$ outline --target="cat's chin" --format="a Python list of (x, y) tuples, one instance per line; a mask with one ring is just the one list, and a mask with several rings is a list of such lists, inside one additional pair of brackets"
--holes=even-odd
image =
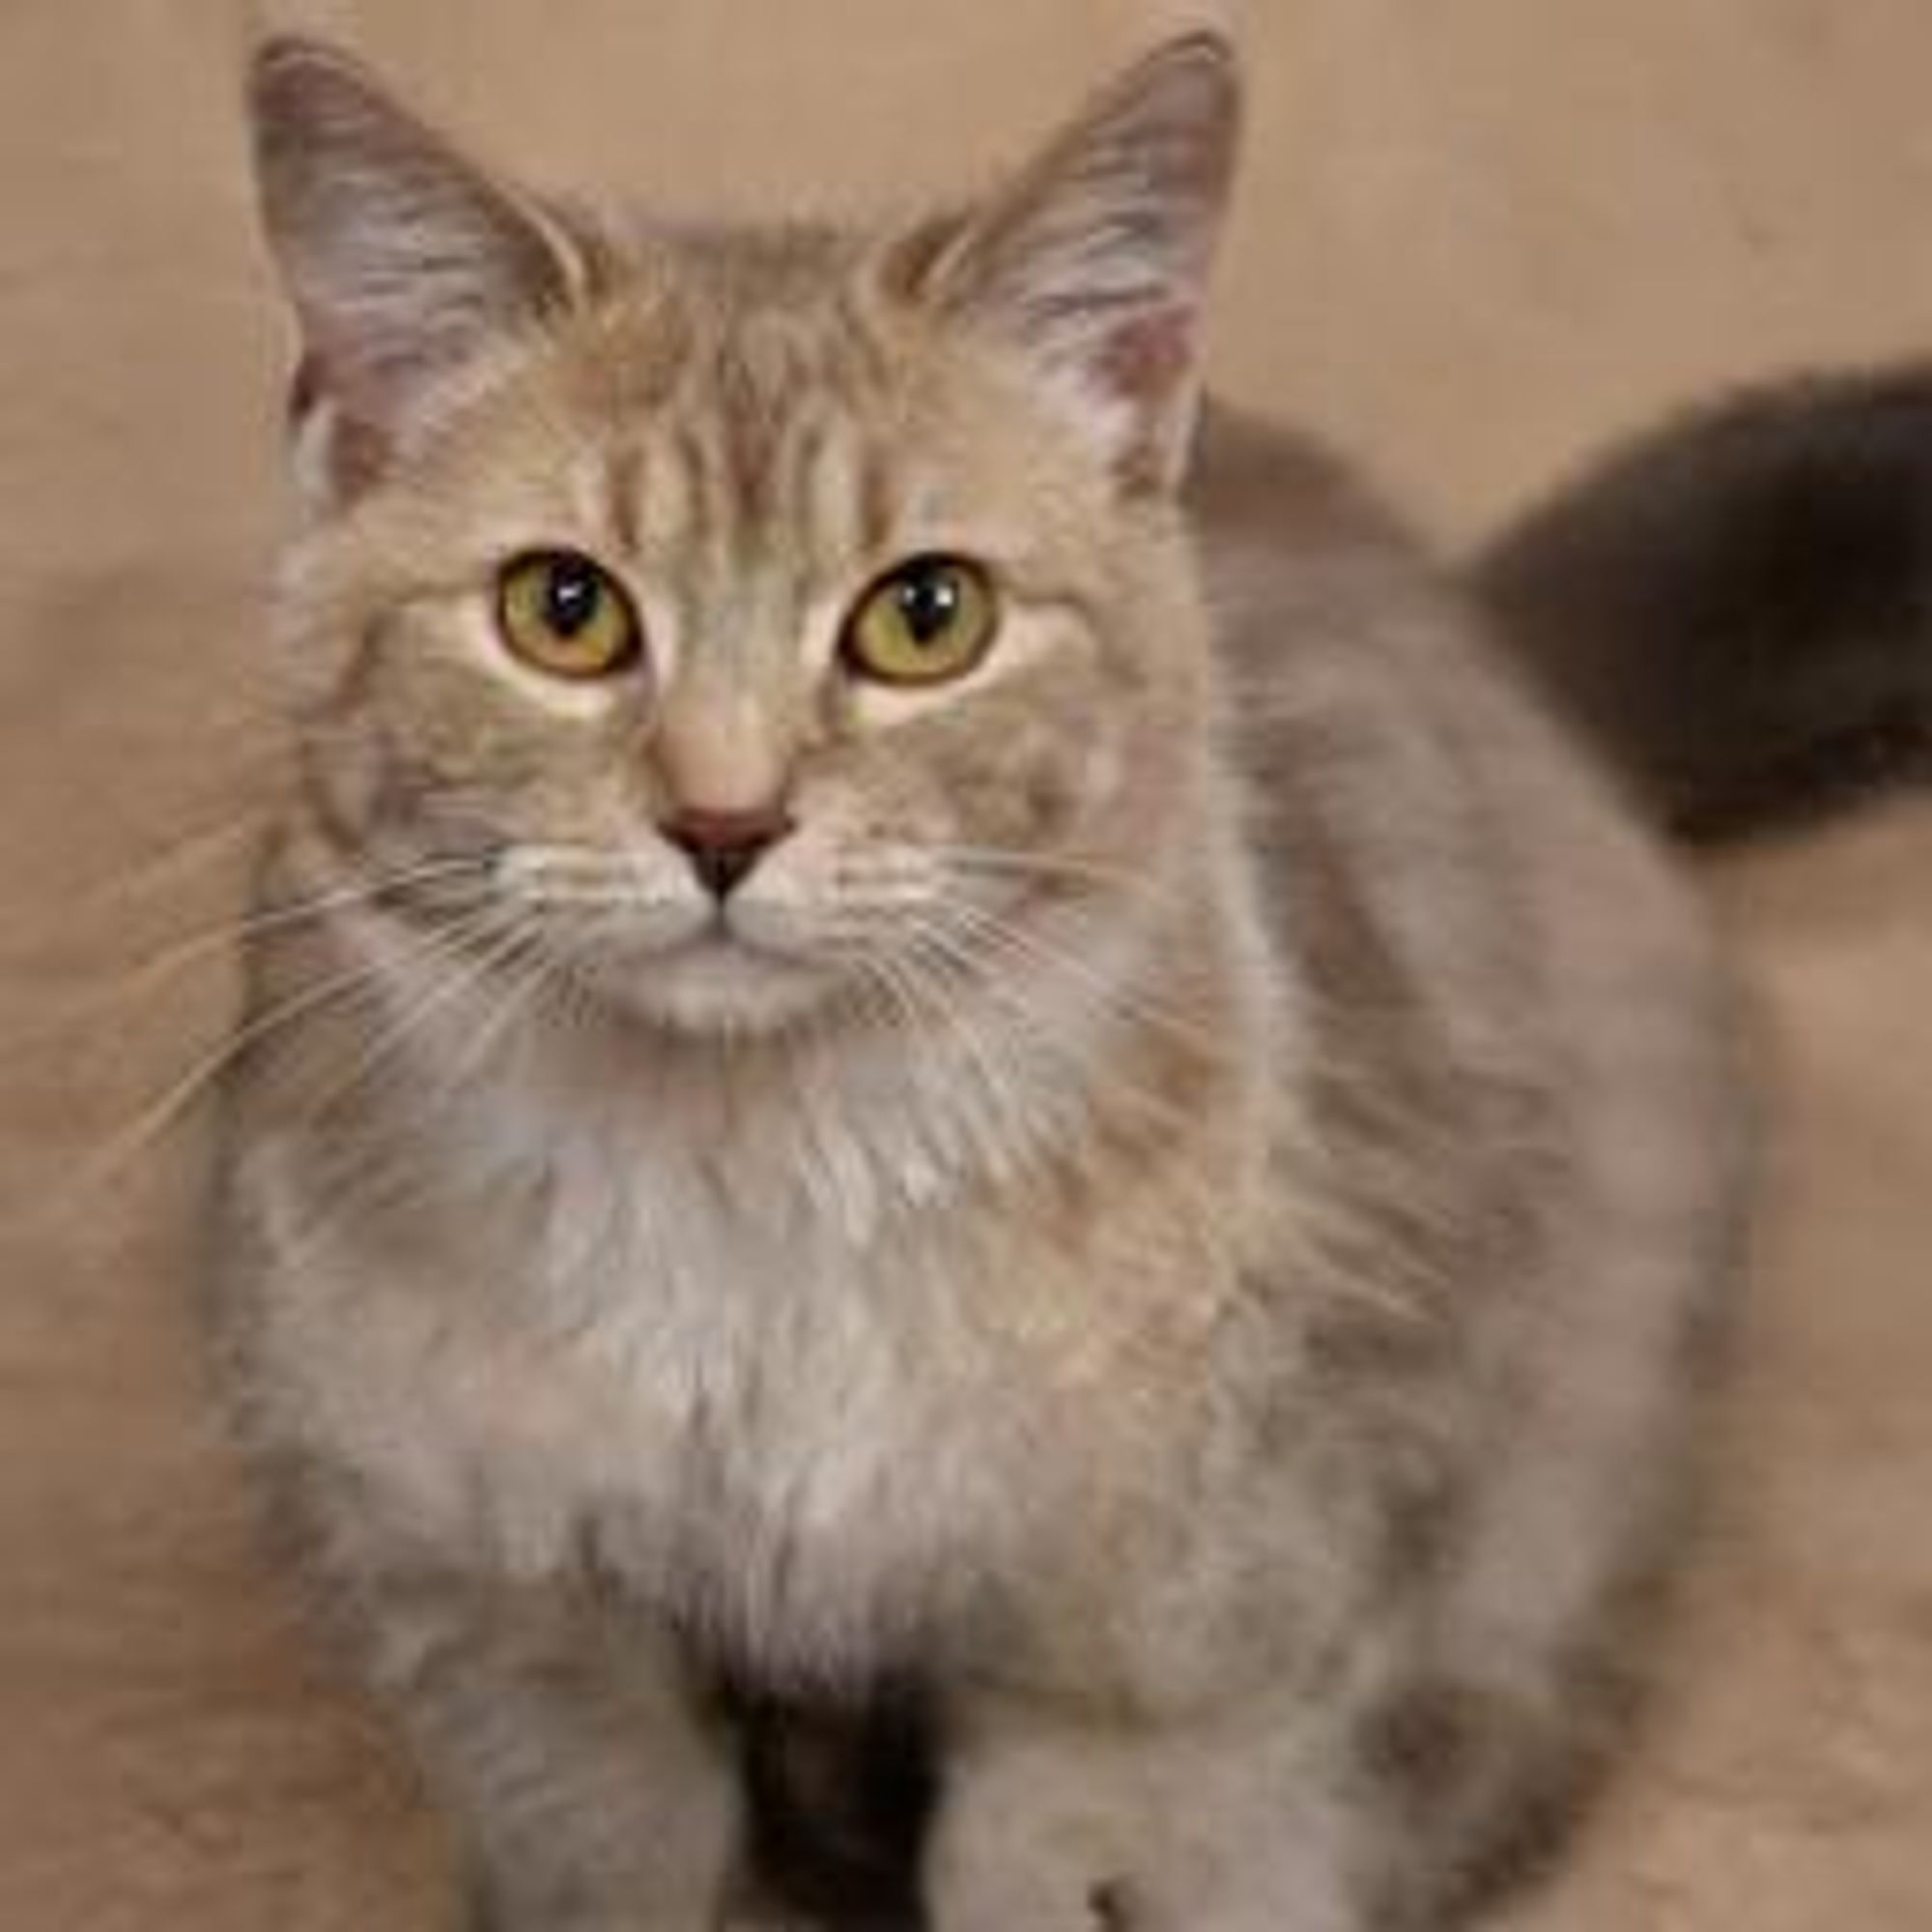
[(775, 1036), (800, 1024), (827, 1007), (839, 988), (838, 975), (816, 962), (725, 937), (707, 937), (616, 970), (608, 966), (591, 977), (597, 997), (634, 1020), (672, 1033), (694, 1037), (737, 1037)]

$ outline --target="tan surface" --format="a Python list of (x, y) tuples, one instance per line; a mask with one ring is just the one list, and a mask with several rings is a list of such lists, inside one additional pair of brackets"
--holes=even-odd
[[(282, 1597), (246, 1555), (232, 1474), (209, 1438), (194, 1378), (187, 1207), (204, 1153), (194, 1122), (103, 1167), (132, 1121), (216, 1040), (232, 989), (223, 953), (130, 980), (139, 959), (232, 912), (251, 734), (252, 596), (275, 521), (278, 325), (253, 252), (232, 105), (236, 0), (12, 0), (0, 13), (0, 1932), (384, 1932), (438, 1924), (438, 1854), (406, 1785), (294, 1639)], [(1932, 10), (1913, 0), (1254, 0), (1255, 158), (1231, 260), (1220, 361), (1236, 392), (1297, 409), (1361, 448), (1446, 533), (1474, 530), (1599, 433), (1719, 376), (1932, 343)], [(1932, 818), (1901, 812), (1733, 870), (1720, 886), (1771, 1019), (1775, 1185), (1720, 1520), (1672, 1699), (1650, 1754), (1572, 1882), (1531, 1915), (1538, 1925), (1640, 1932), (1932, 1927), (1932, 1296), (1919, 1261), (1932, 1231)], [(809, 180), (826, 200), (967, 176), (1144, 32), (1151, 0), (375, 0), (324, 9), (453, 116), (551, 178), (622, 174), (689, 205), (775, 205)]]

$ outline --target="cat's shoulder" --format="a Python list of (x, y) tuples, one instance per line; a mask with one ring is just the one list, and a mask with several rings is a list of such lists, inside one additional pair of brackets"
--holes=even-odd
[(1345, 552), (1374, 551), (1391, 561), (1420, 562), (1424, 549), (1412, 531), (1345, 457), (1312, 433), (1213, 397), (1202, 409), (1183, 497), (1184, 509), (1209, 554), (1252, 545), (1309, 557)]

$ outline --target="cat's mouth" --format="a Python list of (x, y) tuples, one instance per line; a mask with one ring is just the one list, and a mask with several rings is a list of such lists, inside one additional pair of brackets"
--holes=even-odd
[[(760, 875), (742, 890), (701, 894), (676, 872), (640, 870), (633, 854), (533, 844), (510, 849), (499, 862), (497, 875), (506, 895), (544, 929), (549, 952), (563, 961), (575, 985), (605, 1009), (682, 1033), (773, 1034), (866, 987), (866, 963), (904, 909), (904, 890), (871, 894), (862, 906), (848, 894), (835, 904)], [(873, 1005), (885, 996), (873, 984)]]
[(632, 1015), (678, 1032), (745, 1035), (776, 1033), (826, 1003), (840, 978), (830, 962), (812, 952), (746, 929), (745, 923), (719, 907), (696, 929), (654, 944), (599, 951), (584, 975), (599, 999)]
[(718, 908), (700, 929), (672, 943), (656, 956), (663, 965), (675, 968), (699, 967), (726, 959), (767, 963), (775, 967), (795, 969), (807, 963), (797, 952), (747, 932), (742, 923), (733, 920), (726, 908)]

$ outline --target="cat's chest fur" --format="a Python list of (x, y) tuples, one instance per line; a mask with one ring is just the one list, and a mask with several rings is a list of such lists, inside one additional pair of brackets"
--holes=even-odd
[[(467, 1175), (429, 1204), (345, 1227), (311, 1252), (300, 1292), (277, 1299), (275, 1351), (326, 1438), (441, 1547), (526, 1577), (595, 1561), (722, 1644), (778, 1667), (811, 1668), (909, 1644), (996, 1566), (1030, 1486), (1018, 1477), (1030, 1436), (1052, 1410), (1048, 1390), (1004, 1379), (1015, 1339), (983, 1322), (985, 1275), (1033, 1273), (1038, 1294), (1052, 1296), (1054, 1258), (1036, 1242), (965, 1212), (789, 1214), (781, 1205), (795, 1175), (723, 1176), (672, 1140), (582, 1133)], [(306, 1182), (298, 1160), (260, 1168), (270, 1222), (299, 1223)]]

